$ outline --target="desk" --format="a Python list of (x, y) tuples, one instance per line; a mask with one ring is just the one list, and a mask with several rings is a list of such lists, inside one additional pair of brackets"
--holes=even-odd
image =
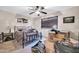
[(44, 44), (45, 43), (46, 54), (47, 53), (55, 53), (54, 42), (48, 41), (50, 40), (45, 40)]
[(50, 32), (47, 39), (46, 39), (44, 43), (45, 43), (45, 48), (47, 53), (55, 53), (55, 43), (58, 41), (62, 41), (64, 38), (65, 37), (64, 34), (60, 33), (56, 34), (52, 32)]
[(69, 35), (68, 35), (67, 31), (66, 33), (64, 32), (60, 32), (57, 34), (50, 32), (48, 36), (50, 38), (48, 39), (54, 40), (56, 38), (57, 41), (60, 41), (64, 39), (67, 39)]

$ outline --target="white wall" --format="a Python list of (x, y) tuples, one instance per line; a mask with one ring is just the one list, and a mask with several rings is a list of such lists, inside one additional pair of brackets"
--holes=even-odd
[(37, 17), (39, 18), (33, 18), (32, 22), (33, 20), (33, 26), (32, 24), (33, 28), (34, 28), (38, 30), (39, 31), (41, 31), (41, 17)]
[[(62, 11), (60, 12), (62, 13), (52, 14), (46, 16), (35, 18), (33, 19), (33, 23), (34, 29), (35, 27), (38, 31), (42, 31), (43, 35), (45, 35), (47, 38), (47, 35), (50, 29), (41, 29), (41, 18), (47, 17), (51, 17), (59, 15), (58, 16), (58, 29), (61, 30), (72, 31), (70, 30), (74, 31), (77, 31), (78, 30), (79, 32), (79, 7), (75, 7)], [(68, 24), (63, 24), (63, 17), (67, 17), (68, 16), (75, 16), (75, 23), (68, 23), (70, 24), (66, 23)]]
[[(34, 18), (24, 17), (29, 19), (28, 22), (30, 23), (26, 24), (21, 24), (17, 23), (16, 17), (17, 19), (16, 14), (14, 14), (4, 11), (0, 11), (0, 32), (8, 32), (7, 26), (10, 25), (12, 29), (13, 32), (13, 26), (18, 25), (18, 26), (22, 25), (26, 25), (24, 26), (28, 25), (31, 26), (35, 28), (39, 31), (41, 31), (45, 33), (43, 34), (47, 34), (50, 29), (41, 29), (41, 18), (48, 17), (52, 17), (57, 15), (59, 14), (52, 14), (41, 17)], [(58, 28), (61, 30), (69, 30), (67, 31), (74, 30), (78, 30), (79, 28), (79, 7), (75, 7), (71, 8), (67, 10), (61, 11), (62, 14), (58, 17)], [(75, 23), (63, 24), (63, 17), (65, 17), (66, 16), (75, 16)]]
[(16, 23), (15, 19), (16, 19), (14, 14), (9, 13), (4, 11), (0, 11), (0, 33), (3, 32), (7, 32), (8, 30), (7, 26), (10, 25), (10, 26), (14, 23)]
[[(70, 31), (73, 30), (71, 31), (78, 30), (79, 28), (79, 7), (73, 7), (75, 8), (71, 8), (67, 10), (60, 12), (63, 14), (59, 16), (58, 19), (58, 28), (62, 30), (66, 30)], [(63, 17), (67, 17), (68, 16), (75, 16), (75, 23), (65, 23), (64, 25), (63, 21)]]
[(30, 18), (26, 17), (25, 18), (29, 19), (28, 22), (28, 24), (19, 24), (17, 23), (17, 19), (16, 14), (10, 13), (5, 11), (1, 11), (0, 9), (0, 33), (3, 32), (8, 32), (8, 26), (10, 26), (13, 33), (14, 29), (14, 26), (19, 26), (17, 25), (21, 26), (19, 25), (23, 26), (21, 25), (27, 26), (28, 25), (32, 25), (32, 20), (31, 22)]

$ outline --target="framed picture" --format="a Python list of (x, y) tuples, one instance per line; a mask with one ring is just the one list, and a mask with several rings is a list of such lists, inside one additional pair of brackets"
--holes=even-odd
[(28, 23), (28, 20), (27, 19), (23, 19), (23, 23)]
[(17, 22), (20, 23), (28, 23), (28, 19), (22, 18), (17, 18)]
[(58, 16), (53, 16), (55, 17), (49, 17), (41, 19), (41, 28), (51, 28), (55, 25), (58, 26)]
[(17, 18), (17, 22), (20, 23), (22, 23), (23, 22), (21, 18)]
[(74, 23), (75, 21), (75, 17), (73, 16), (69, 16), (71, 17), (64, 17), (63, 19), (63, 23)]

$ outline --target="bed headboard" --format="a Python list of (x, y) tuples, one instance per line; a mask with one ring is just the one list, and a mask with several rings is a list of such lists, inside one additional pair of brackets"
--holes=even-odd
[(25, 26), (15, 26), (14, 28), (14, 32), (17, 31), (23, 31), (24, 27)]
[(26, 32), (30, 29), (32, 29), (32, 27), (28, 26), (29, 27), (23, 26), (14, 26), (14, 32), (18, 31), (22, 31)]

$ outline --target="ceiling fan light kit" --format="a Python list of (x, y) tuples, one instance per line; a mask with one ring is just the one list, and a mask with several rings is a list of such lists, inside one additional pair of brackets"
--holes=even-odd
[(40, 14), (40, 12), (38, 11), (35, 12), (36, 14)]
[(40, 13), (45, 14), (47, 14), (47, 12), (44, 12), (43, 9), (45, 9), (44, 6), (34, 6), (36, 7), (32, 9), (34, 9), (33, 12), (29, 13), (29, 15), (31, 15), (35, 13), (38, 15), (36, 16), (40, 16)]

